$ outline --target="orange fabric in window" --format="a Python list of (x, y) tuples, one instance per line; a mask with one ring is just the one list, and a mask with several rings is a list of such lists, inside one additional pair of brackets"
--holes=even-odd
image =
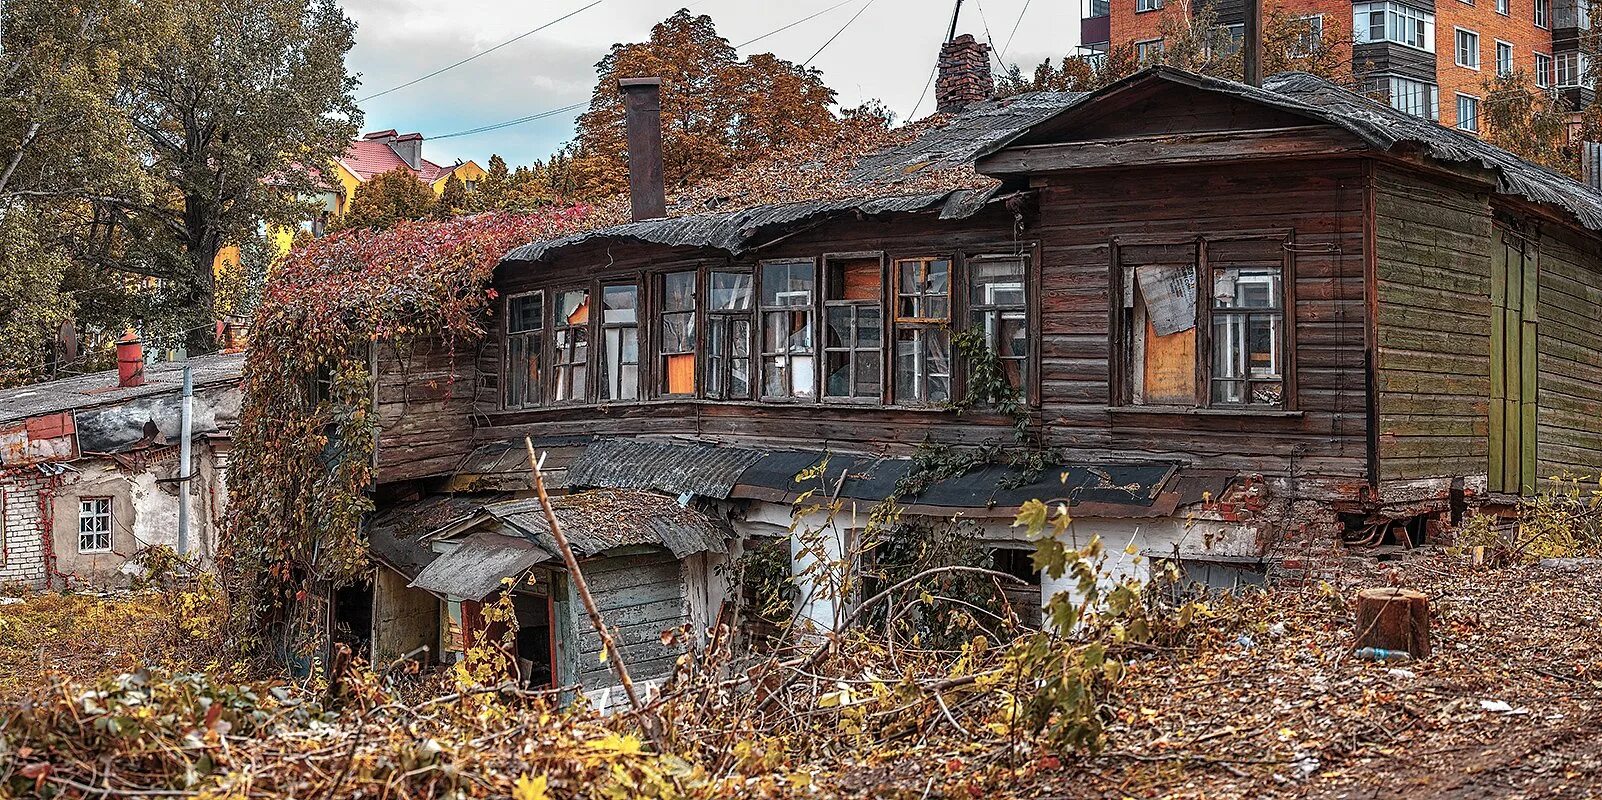
[(696, 391), (695, 368), (695, 354), (666, 355), (667, 389), (667, 394), (692, 394)]

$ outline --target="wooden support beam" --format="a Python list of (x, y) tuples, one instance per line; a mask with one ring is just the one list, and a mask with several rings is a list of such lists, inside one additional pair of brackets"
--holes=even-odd
[(1316, 125), (1290, 128), (1169, 134), (1158, 136), (1084, 141), (1010, 148), (979, 160), (977, 168), (980, 173), (996, 176), (1083, 169), (1186, 163), (1207, 161), (1337, 155), (1365, 150), (1369, 147), (1359, 139), (1333, 127)]

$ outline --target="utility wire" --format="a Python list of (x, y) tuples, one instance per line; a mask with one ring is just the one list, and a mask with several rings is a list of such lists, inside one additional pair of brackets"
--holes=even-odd
[(801, 19), (797, 20), (750, 40), (735, 45), (736, 49), (745, 47), (828, 13), (849, 4), (855, 0), (843, 0), (837, 3)]
[(1003, 46), (1001, 55), (1004, 57), (1021, 25), (1022, 20), (1029, 10), (1032, 0), (1025, 0), (1024, 6), (1020, 12), (1013, 28), (1008, 37), (1004, 46)]
[(861, 8), (837, 31), (826, 41), (801, 65), (803, 68), (807, 66), (842, 34), (870, 7), (877, 1), (875, 0), (867, 0)]
[(586, 5), (565, 15), (534, 28), (508, 40), (410, 81), (359, 99), (358, 102), (364, 102), (412, 86), (496, 51), (568, 19), (600, 4), (606, 0), (594, 0)]

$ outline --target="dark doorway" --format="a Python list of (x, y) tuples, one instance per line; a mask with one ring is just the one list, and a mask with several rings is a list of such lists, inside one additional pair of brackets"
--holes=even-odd
[(371, 658), (370, 641), (372, 633), (373, 591), (370, 583), (366, 581), (334, 589), (332, 614), (332, 642), (348, 646), (353, 654), (365, 661)]
[(531, 687), (554, 687), (553, 637), (550, 602), (547, 596), (514, 591), (513, 601), (518, 627), (515, 640), (516, 653), (519, 675), (524, 685)]

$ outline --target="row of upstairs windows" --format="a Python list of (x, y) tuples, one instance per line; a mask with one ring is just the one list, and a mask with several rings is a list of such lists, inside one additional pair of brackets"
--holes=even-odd
[(1028, 255), (935, 256), (887, 260), (879, 253), (763, 261), (753, 269), (707, 268), (646, 274), (643, 279), (599, 280), (589, 284), (509, 296), (506, 302), (504, 407), (515, 410), (553, 404), (638, 401), (646, 398), (828, 402), (939, 407), (957, 398), (952, 341), (953, 329), (977, 328), (1017, 389), (1029, 385), (1031, 324), (1027, 291)]

